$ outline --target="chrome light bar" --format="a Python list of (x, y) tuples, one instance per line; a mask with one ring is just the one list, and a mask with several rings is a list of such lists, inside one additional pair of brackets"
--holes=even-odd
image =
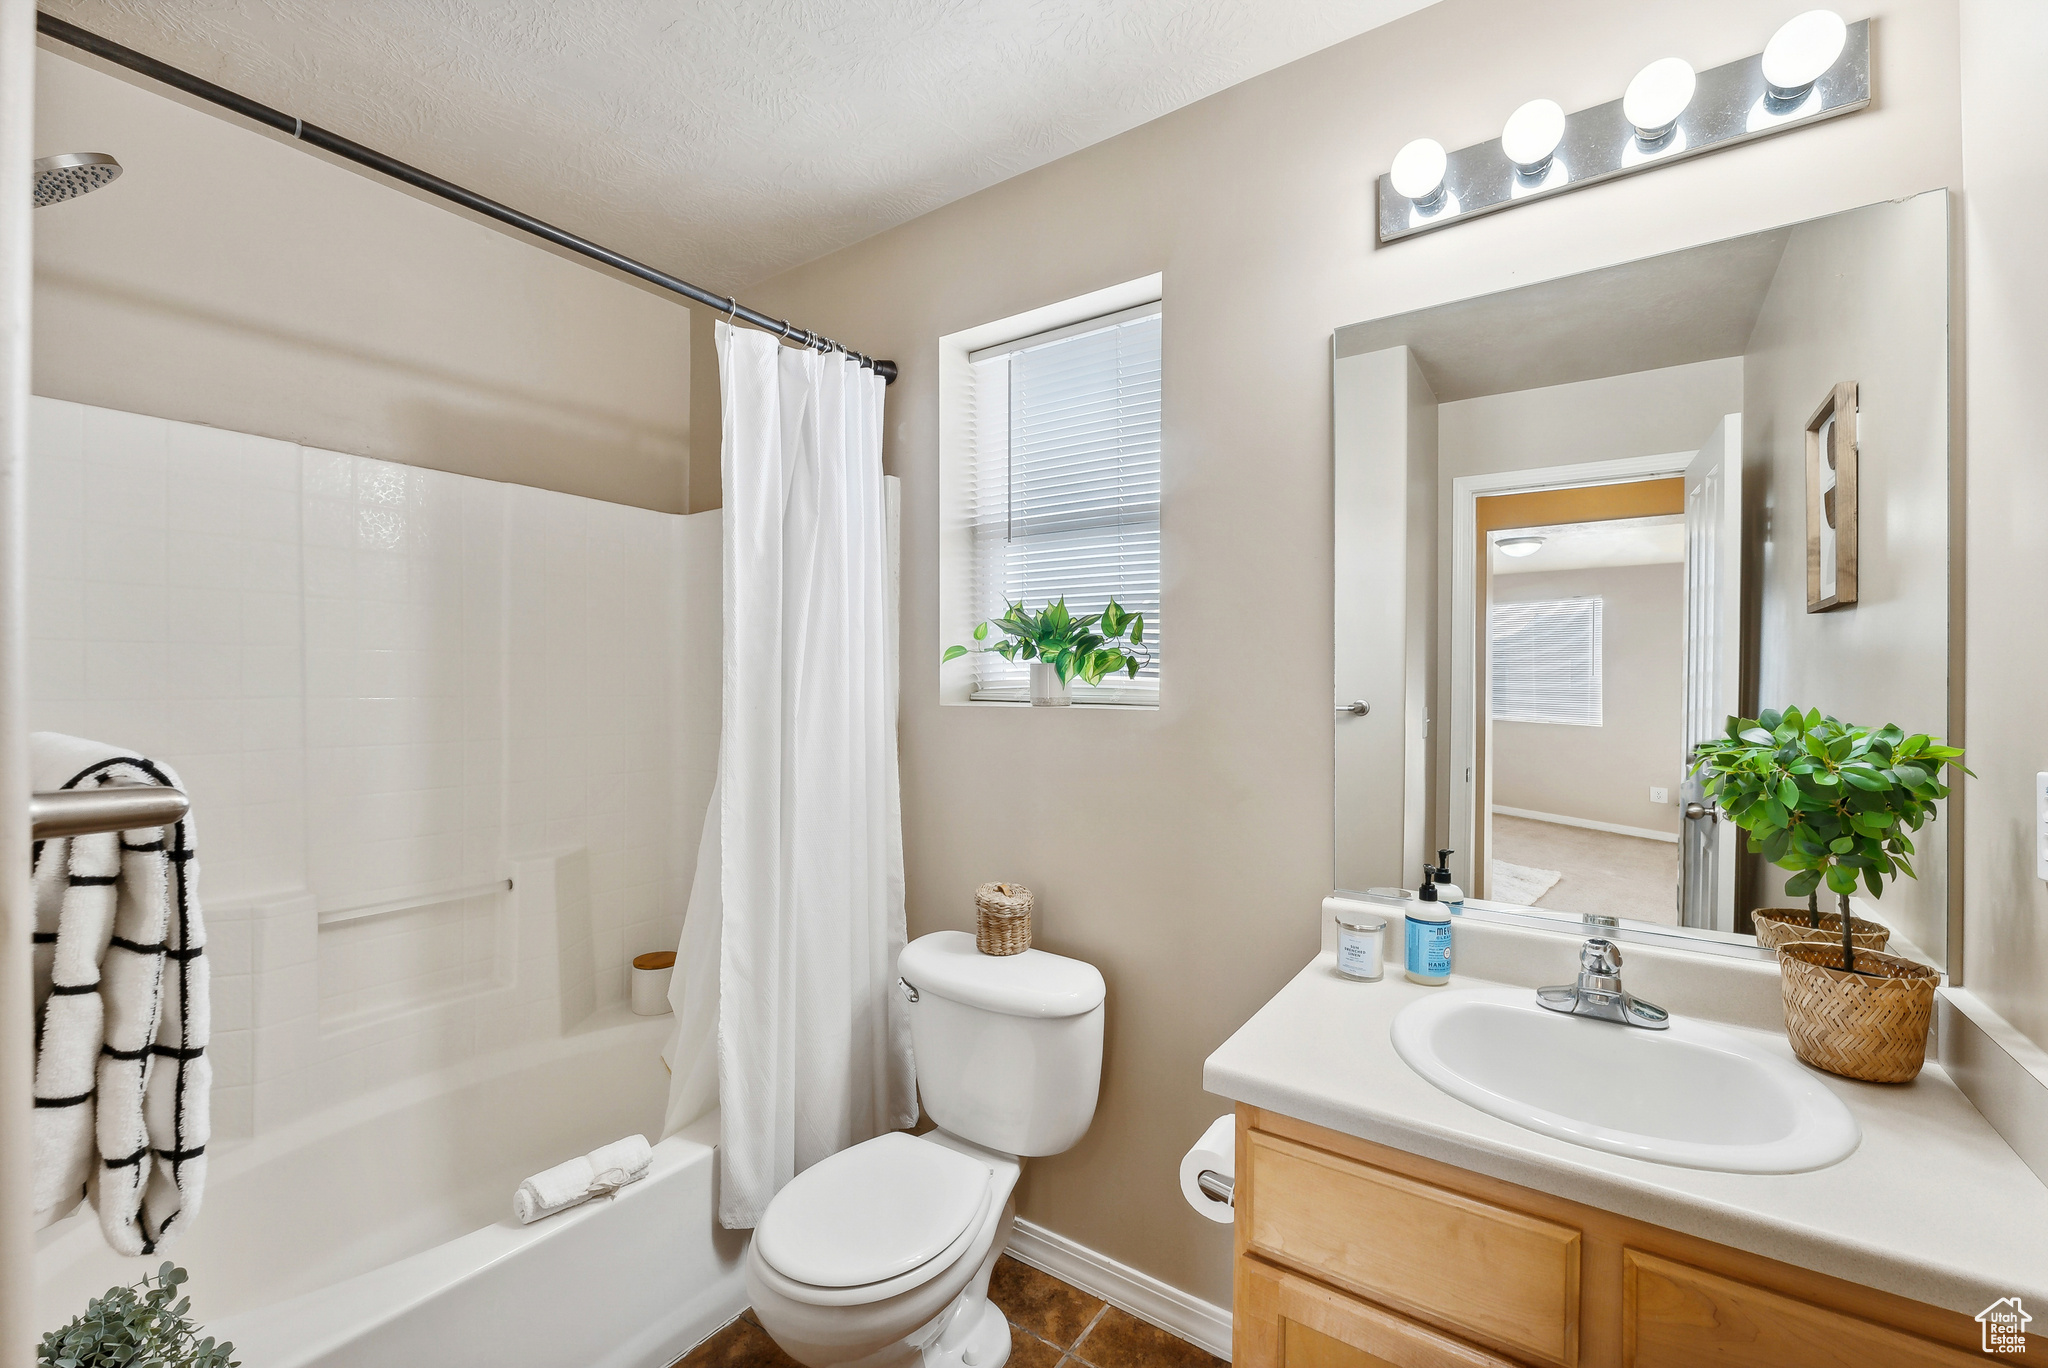
[(1698, 73), (1696, 89), (1673, 125), (1646, 143), (1617, 99), (1566, 116), (1558, 144), (1534, 175), (1517, 168), (1499, 138), (1447, 153), (1434, 189), (1418, 201), (1399, 192), (1391, 170), (1378, 180), (1378, 242), (1385, 244), (1495, 212), (1862, 110), (1871, 100), (1869, 19), (1847, 25), (1843, 49), (1833, 66), (1792, 98), (1782, 98), (1766, 78), (1762, 53)]

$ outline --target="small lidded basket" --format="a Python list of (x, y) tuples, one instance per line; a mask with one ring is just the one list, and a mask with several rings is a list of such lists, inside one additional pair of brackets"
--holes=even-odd
[(1020, 884), (991, 882), (978, 886), (975, 897), (977, 916), (976, 948), (984, 955), (1005, 956), (1020, 954), (1031, 945), (1031, 914), (1034, 902), (1031, 890)]

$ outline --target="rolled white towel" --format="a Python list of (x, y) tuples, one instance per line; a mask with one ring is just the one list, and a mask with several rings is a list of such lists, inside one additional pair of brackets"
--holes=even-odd
[(579, 1156), (525, 1179), (515, 1194), (514, 1203), (515, 1216), (523, 1223), (529, 1223), (584, 1201), (590, 1198), (594, 1175), (588, 1156)]
[(514, 1196), (514, 1216), (522, 1223), (531, 1223), (643, 1178), (651, 1164), (651, 1149), (644, 1137), (637, 1134), (602, 1146), (586, 1155), (572, 1159), (525, 1179)]
[(644, 1176), (651, 1164), (651, 1147), (643, 1135), (635, 1134), (600, 1147), (586, 1156), (596, 1183), (623, 1186)]

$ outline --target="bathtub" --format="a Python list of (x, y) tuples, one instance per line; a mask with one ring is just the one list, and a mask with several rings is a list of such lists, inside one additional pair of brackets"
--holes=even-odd
[(657, 1053), (671, 1022), (667, 1018), (619, 1020), (558, 1040), (512, 1049), (345, 1102), (214, 1156), (198, 1221), (166, 1255), (125, 1260), (106, 1247), (88, 1211), (41, 1232), (37, 1256), (39, 1332), (63, 1323), (109, 1285), (133, 1281), (169, 1257), (189, 1270), (193, 1315), (252, 1368), (402, 1368), (407, 1365), (488, 1364), (498, 1368), (664, 1368), (744, 1308), (744, 1234), (721, 1230), (715, 1220), (714, 1116), (656, 1145), (651, 1173), (617, 1195), (523, 1227), (512, 1220), (510, 1198), (521, 1177), (626, 1133), (659, 1134), (667, 1077)]

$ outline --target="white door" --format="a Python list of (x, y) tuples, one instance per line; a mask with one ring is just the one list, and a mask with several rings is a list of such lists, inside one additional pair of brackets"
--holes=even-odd
[(1679, 789), (1682, 818), (1680, 826), (1679, 905), (1681, 926), (1733, 931), (1735, 922), (1735, 860), (1741, 833), (1721, 818), (1704, 795), (1702, 783), (1689, 774), (1693, 746), (1723, 733), (1727, 717), (1739, 713), (1741, 678), (1741, 414), (1726, 415), (1689, 465), (1685, 475), (1685, 596), (1683, 738), (1688, 772)]

